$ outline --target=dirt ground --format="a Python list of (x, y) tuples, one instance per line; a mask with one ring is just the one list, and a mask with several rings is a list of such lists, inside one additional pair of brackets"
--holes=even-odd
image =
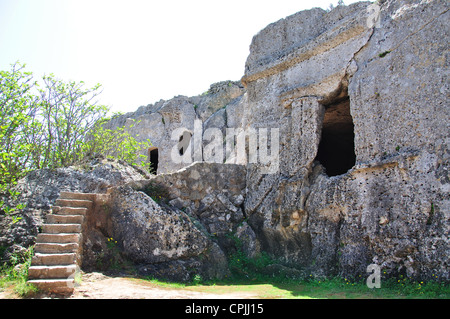
[(163, 299), (240, 299), (255, 298), (256, 296), (249, 293), (238, 293), (214, 294), (191, 291), (187, 289), (180, 289), (160, 287), (152, 283), (140, 280), (134, 280), (130, 278), (118, 277), (109, 277), (99, 273), (83, 274), (81, 284), (75, 288), (74, 294), (69, 298), (74, 299)]
[[(258, 295), (247, 292), (239, 292), (215, 294), (192, 291), (187, 288), (170, 288), (162, 287), (147, 281), (123, 277), (111, 277), (98, 273), (83, 273), (81, 283), (74, 288), (74, 293), (66, 299), (246, 299), (257, 298)], [(13, 290), (12, 286), (0, 292), (0, 299), (21, 299)], [(59, 296), (37, 295), (30, 297), (34, 299), (47, 298), (57, 298)]]

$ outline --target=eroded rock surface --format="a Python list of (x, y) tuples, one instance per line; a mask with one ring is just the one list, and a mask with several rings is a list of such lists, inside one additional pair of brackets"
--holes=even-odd
[(85, 246), (85, 255), (93, 252), (85, 261), (85, 267), (95, 268), (95, 264), (101, 259), (104, 264), (110, 256), (104, 255), (108, 248), (106, 243), (109, 238), (116, 244), (124, 258), (133, 262), (140, 274), (180, 281), (189, 281), (199, 274), (203, 279), (222, 278), (229, 273), (227, 258), (234, 243), (228, 236), (234, 233), (245, 224), (242, 207), (245, 190), (245, 166), (232, 164), (228, 165), (209, 163), (195, 163), (175, 173), (158, 175), (146, 180), (137, 180), (122, 186), (111, 188), (108, 193), (109, 198), (103, 211), (96, 217), (92, 216)]
[[(241, 248), (250, 258), (263, 251), (278, 261), (266, 271), (325, 276), (341, 275), (347, 278), (365, 276), (368, 264), (378, 264), (387, 276), (405, 275), (422, 280), (432, 279), (449, 280), (450, 181), (448, 172), (450, 120), (448, 74), (449, 2), (445, 0), (389, 0), (340, 6), (329, 12), (318, 8), (297, 13), (267, 26), (253, 37), (242, 83), (224, 82), (214, 85), (203, 95), (195, 97), (180, 97), (139, 108), (136, 112), (117, 117), (110, 122), (110, 127), (127, 125), (131, 133), (140, 139), (150, 139), (158, 152), (158, 173), (164, 173), (147, 179), (132, 172), (116, 174), (114, 170), (105, 171), (107, 177), (91, 180), (89, 173), (81, 180), (72, 173), (61, 181), (55, 181), (51, 172), (42, 171), (31, 174), (23, 191), (47, 208), (60, 190), (108, 192), (104, 212), (92, 217), (84, 251), (93, 252), (84, 259), (92, 266), (105, 261), (114, 254), (104, 255), (108, 248), (106, 238), (113, 238), (124, 257), (134, 262), (141, 273), (178, 280), (191, 280), (197, 273), (205, 278), (220, 277), (227, 273), (227, 256), (236, 249), (231, 238), (238, 238), (242, 244)], [(267, 173), (263, 163), (241, 158), (238, 165), (220, 163), (174, 163), (170, 152), (179, 143), (185, 143), (195, 131), (195, 123), (200, 126), (200, 136), (212, 127), (225, 134), (227, 128), (279, 130), (279, 170)], [(49, 189), (33, 181), (33, 174), (48, 176)], [(200, 152), (197, 160), (201, 161), (205, 153)], [(208, 143), (198, 136), (203, 146)]]
[[(251, 226), (257, 234), (263, 249), (294, 267), (307, 268), (319, 275), (341, 274), (348, 277), (364, 275), (368, 264), (376, 263), (389, 275), (402, 274), (419, 278), (431, 278), (433, 273), (448, 281), (449, 253), (449, 198), (448, 161), (449, 129), (447, 43), (449, 10), (447, 1), (387, 1), (378, 7), (368, 3), (357, 3), (347, 7), (341, 6), (329, 13), (319, 9), (301, 12), (270, 25), (254, 37), (243, 81), (247, 87), (249, 117), (246, 122), (255, 127), (280, 127), (280, 172), (273, 175), (260, 174), (257, 165), (249, 165), (245, 209)], [(349, 124), (329, 121), (329, 109), (347, 100), (354, 133), (353, 165), (334, 175), (327, 161), (338, 163), (340, 154), (317, 156), (330, 124), (340, 126)]]

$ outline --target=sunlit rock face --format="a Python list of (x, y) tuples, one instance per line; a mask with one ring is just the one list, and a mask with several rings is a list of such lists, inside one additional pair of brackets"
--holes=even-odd
[(300, 12), (270, 25), (253, 38), (243, 80), (247, 88), (246, 123), (254, 127), (280, 127), (280, 170), (275, 174), (261, 174), (257, 164), (248, 164), (245, 210), (262, 248), (294, 267), (307, 268), (318, 274), (342, 274), (355, 277), (366, 273), (367, 264), (376, 263), (389, 274), (403, 273), (415, 277), (448, 276), (449, 185), (448, 172), (449, 113), (446, 56), (449, 29), (445, 21), (449, 18), (447, 1), (386, 1), (380, 6), (366, 2), (338, 7), (329, 13), (319, 9)]
[[(146, 175), (132, 167), (123, 167), (116, 163), (88, 164), (92, 168), (82, 173), (72, 169), (35, 172), (19, 183), (30, 209), (37, 208), (13, 227), (8, 228), (4, 218), (0, 226), (2, 248), (22, 238), (25, 246), (32, 243), (41, 221), (61, 190), (105, 193), (104, 212), (91, 220), (84, 251), (93, 253), (84, 257), (96, 267), (99, 256), (106, 251), (106, 238), (114, 237), (122, 257), (132, 261), (141, 273), (174, 280), (191, 280), (196, 274), (203, 278), (221, 278), (228, 274), (229, 257), (238, 251), (252, 258), (265, 251), (275, 262), (266, 272), (281, 270), (296, 275), (367, 277), (367, 266), (377, 264), (386, 276), (404, 275), (423, 280), (449, 280), (450, 179), (448, 178), (450, 123), (448, 73), (449, 2), (445, 0), (390, 0), (339, 6), (330, 12), (318, 8), (302, 11), (271, 24), (254, 36), (241, 82), (221, 82), (195, 98), (180, 96), (140, 108), (137, 111), (116, 117), (106, 125), (109, 128), (124, 127), (139, 141), (151, 139), (152, 147), (141, 151), (157, 175)], [(246, 134), (231, 136), (244, 154), (233, 154), (228, 147), (230, 130)], [(191, 160), (178, 162), (173, 157), (189, 155)], [(210, 148), (213, 140), (219, 148)], [(212, 160), (207, 156), (220, 154)]]

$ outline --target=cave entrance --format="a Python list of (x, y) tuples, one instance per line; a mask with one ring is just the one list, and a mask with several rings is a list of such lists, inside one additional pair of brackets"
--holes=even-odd
[(150, 172), (154, 174), (157, 174), (158, 165), (159, 161), (159, 154), (158, 149), (157, 147), (153, 147), (149, 149), (149, 160)]
[(350, 111), (350, 100), (347, 94), (346, 94), (326, 105), (322, 129), (322, 133), (317, 156), (316, 158), (324, 167), (328, 176), (337, 176), (345, 173), (355, 165), (356, 159), (354, 144), (354, 126), (352, 117)]

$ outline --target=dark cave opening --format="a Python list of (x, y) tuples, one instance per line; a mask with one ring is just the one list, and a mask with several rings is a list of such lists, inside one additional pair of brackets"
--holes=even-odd
[(149, 158), (150, 168), (150, 172), (154, 174), (157, 174), (158, 165), (159, 161), (159, 156), (158, 147), (157, 149), (156, 147), (149, 150)]
[(347, 94), (345, 96), (329, 104), (325, 105), (325, 111), (322, 129), (322, 133), (317, 155), (316, 160), (320, 162), (324, 167), (328, 176), (337, 176), (345, 173), (355, 165), (356, 159), (354, 144), (354, 126), (352, 117), (350, 111), (350, 100)]

